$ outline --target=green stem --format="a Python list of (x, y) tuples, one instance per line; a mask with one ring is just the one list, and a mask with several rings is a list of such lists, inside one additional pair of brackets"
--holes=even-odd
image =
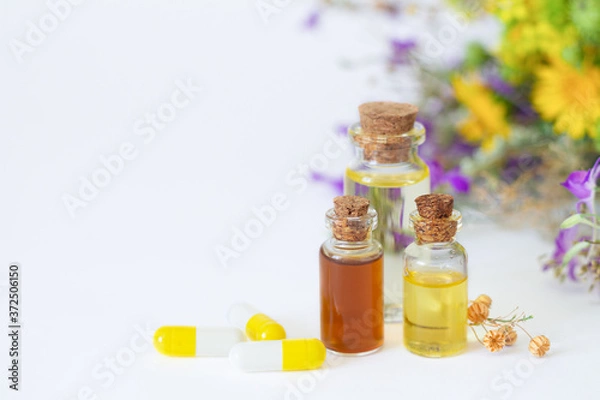
[[(593, 191), (592, 189), (592, 196), (590, 204), (590, 208), (589, 213), (595, 216), (596, 215), (595, 208), (595, 194), (596, 192), (595, 187)], [(586, 260), (586, 265), (589, 263), (592, 257), (592, 253), (594, 249), (595, 245), (590, 245), (590, 246), (587, 253)], [(597, 238), (597, 229), (596, 227), (592, 227), (592, 242), (596, 242)]]
[(513, 323), (524, 322), (533, 318), (532, 314), (528, 316), (525, 316), (521, 318), (517, 319), (514, 317), (510, 319), (493, 318), (488, 318), (488, 322)]

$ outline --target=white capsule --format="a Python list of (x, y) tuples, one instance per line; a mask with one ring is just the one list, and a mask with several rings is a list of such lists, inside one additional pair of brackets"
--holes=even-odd
[(249, 340), (277, 340), (286, 339), (286, 334), (285, 329), (277, 322), (268, 316), (262, 313), (251, 305), (244, 303), (238, 303), (231, 306), (228, 312), (228, 319), (231, 325), (240, 329), (245, 332)]
[(154, 346), (160, 353), (171, 356), (190, 357), (199, 356), (218, 357), (227, 356), (232, 347), (245, 339), (243, 334), (239, 329), (230, 327), (206, 327), (184, 326), (163, 326), (157, 330), (154, 336)]
[(317, 339), (286, 339), (284, 340), (258, 341), (239, 343), (232, 348), (229, 354), (229, 359), (232, 364), (244, 371), (250, 372), (263, 371), (283, 371), (306, 370), (319, 368), (325, 360), (326, 356), (326, 351), (325, 347), (321, 341)]

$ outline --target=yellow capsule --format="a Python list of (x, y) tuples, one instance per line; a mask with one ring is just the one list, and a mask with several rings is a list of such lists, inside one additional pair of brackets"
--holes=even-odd
[(184, 326), (163, 326), (156, 331), (154, 337), (154, 347), (161, 353), (165, 355), (179, 357), (218, 356), (227, 356), (232, 347), (236, 344), (244, 340), (243, 334), (239, 329), (231, 327), (206, 327)]
[(255, 341), (266, 340), (280, 340), (286, 338), (286, 333), (283, 327), (277, 322), (248, 304), (242, 303), (232, 305), (229, 311), (228, 318), (231, 324), (236, 327), (243, 330), (246, 334), (249, 340)]
[(317, 339), (291, 339), (291, 340), (282, 340), (283, 362), (283, 370), (285, 371), (318, 369), (322, 365), (326, 358), (326, 349), (323, 343)]
[(321, 341), (317, 339), (289, 339), (285, 340), (252, 342), (241, 343), (234, 346), (231, 350), (229, 357), (231, 363), (244, 371), (250, 372), (263, 371), (292, 371), (316, 369), (322, 366), (326, 358), (326, 351), (325, 347)]

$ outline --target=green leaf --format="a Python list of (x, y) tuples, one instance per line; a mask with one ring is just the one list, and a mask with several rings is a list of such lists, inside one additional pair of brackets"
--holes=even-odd
[(600, 119), (596, 124), (596, 132), (594, 140), (595, 148), (597, 152), (600, 152)]
[(565, 254), (563, 258), (561, 266), (563, 267), (567, 265), (578, 253), (587, 248), (591, 245), (589, 242), (585, 241), (581, 242), (579, 242), (573, 245)]
[(584, 224), (592, 227), (598, 229), (600, 228), (600, 226), (586, 218), (592, 217), (595, 221), (596, 217), (594, 214), (574, 214), (569, 217), (562, 222), (559, 229), (565, 229), (570, 228), (578, 224)]

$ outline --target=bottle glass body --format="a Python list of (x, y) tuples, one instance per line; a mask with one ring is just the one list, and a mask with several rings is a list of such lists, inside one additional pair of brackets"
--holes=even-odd
[(413, 243), (406, 248), (404, 255), (404, 343), (406, 348), (416, 354), (428, 357), (441, 357), (453, 355), (462, 352), (466, 347), (468, 294), (467, 293), (467, 254), (463, 246), (453, 239), (451, 241), (438, 243)]
[(378, 214), (378, 229), (373, 232), (374, 238), (382, 244), (385, 255), (384, 265), (385, 275), (384, 288), (385, 322), (402, 322), (402, 254), (407, 245), (413, 241), (414, 235), (409, 228), (409, 214), (416, 209), (415, 198), (430, 191), (429, 169), (425, 163), (418, 155), (418, 146), (425, 140), (425, 130), (421, 124), (415, 123), (413, 130), (403, 135), (410, 137), (411, 149), (397, 149), (406, 153), (401, 162), (393, 163), (378, 162), (376, 157), (367, 158), (363, 148), (357, 139), (361, 134), (360, 123), (350, 127), (349, 134), (355, 145), (355, 159), (347, 166), (344, 182), (344, 194), (366, 197)]
[(383, 253), (381, 245), (369, 234), (366, 240), (358, 242), (341, 241), (334, 237), (326, 241), (320, 248), (320, 293), (321, 315), (321, 339), (328, 350), (338, 354), (351, 355), (366, 355), (378, 350), (383, 344), (384, 327), (383, 316)]

